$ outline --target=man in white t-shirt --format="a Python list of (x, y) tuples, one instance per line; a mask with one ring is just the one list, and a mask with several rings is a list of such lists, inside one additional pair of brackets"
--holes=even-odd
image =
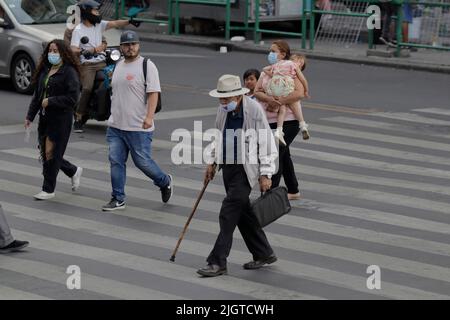
[[(106, 67), (104, 51), (106, 50), (106, 43), (103, 38), (103, 33), (107, 30), (113, 28), (119, 28), (124, 27), (131, 23), (138, 27), (139, 23), (132, 20), (123, 20), (107, 21), (103, 20), (99, 12), (100, 4), (93, 0), (82, 0), (77, 4), (80, 8), (81, 18), (81, 23), (75, 27), (73, 31), (70, 45), (73, 52), (80, 57), (81, 67), (81, 77), (82, 91), (78, 108), (76, 112), (76, 120), (74, 124), (74, 132), (83, 132), (83, 124), (81, 120), (83, 116), (88, 110), (88, 104), (97, 71), (101, 70)], [(88, 43), (83, 43), (84, 37), (88, 38)]]
[(153, 180), (154, 185), (160, 188), (163, 203), (167, 203), (172, 195), (172, 176), (164, 173), (151, 157), (151, 147), (153, 132), (155, 128), (153, 120), (158, 100), (158, 94), (161, 90), (158, 71), (153, 62), (147, 59), (147, 80), (144, 80), (143, 64), (144, 58), (140, 56), (140, 46), (138, 34), (133, 31), (125, 31), (121, 36), (121, 50), (124, 56), (123, 60), (119, 61), (116, 65), (111, 84), (112, 90), (111, 116), (108, 121), (107, 140), (109, 147), (109, 154), (112, 188), (112, 197), (109, 203), (102, 207), (102, 211), (111, 211), (125, 209), (125, 201), (126, 161), (130, 153), (134, 163), (146, 176)]

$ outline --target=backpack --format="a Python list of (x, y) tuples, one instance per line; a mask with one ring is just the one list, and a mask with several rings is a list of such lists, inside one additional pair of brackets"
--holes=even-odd
[[(147, 86), (146, 82), (147, 78), (147, 63), (148, 59), (144, 58), (143, 63), (144, 84), (145, 88), (145, 102), (147, 105), (147, 94), (146, 90)], [(158, 92), (158, 100), (156, 108), (155, 113), (158, 113), (162, 108), (161, 96), (161, 92)]]

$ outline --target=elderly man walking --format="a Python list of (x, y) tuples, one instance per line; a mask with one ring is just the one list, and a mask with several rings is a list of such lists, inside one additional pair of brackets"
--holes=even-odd
[[(239, 76), (231, 75), (223, 75), (218, 80), (217, 89), (210, 92), (210, 96), (218, 98), (220, 103), (216, 119), (216, 128), (221, 132), (219, 143), (215, 144), (206, 152), (208, 165), (205, 176), (205, 183), (213, 179), (216, 167), (214, 163), (219, 164), (223, 172), (223, 180), (226, 192), (219, 215), (220, 231), (214, 246), (207, 259), (207, 266), (198, 270), (197, 273), (206, 277), (214, 277), (227, 273), (227, 259), (231, 249), (234, 230), (238, 227), (249, 250), (253, 256), (253, 260), (243, 265), (244, 269), (257, 269), (266, 264), (272, 263), (277, 260), (263, 230), (259, 226), (254, 215), (251, 213), (249, 196), (253, 187), (259, 182), (260, 190), (264, 192), (270, 189), (272, 176), (276, 171), (275, 161), (278, 155), (274, 139), (262, 107), (256, 101), (244, 95), (250, 90), (242, 88)], [(239, 139), (237, 132), (241, 132), (241, 139)], [(257, 134), (247, 135), (250, 131)]]

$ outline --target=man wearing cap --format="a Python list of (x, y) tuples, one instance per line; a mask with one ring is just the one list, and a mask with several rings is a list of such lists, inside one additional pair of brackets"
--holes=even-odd
[(155, 126), (153, 120), (158, 100), (158, 92), (161, 92), (158, 70), (152, 61), (147, 60), (147, 78), (144, 82), (143, 64), (144, 59), (140, 54), (140, 42), (137, 33), (133, 31), (126, 31), (121, 34), (120, 48), (125, 58), (117, 63), (111, 82), (112, 91), (111, 108), (111, 115), (108, 120), (107, 139), (109, 147), (109, 154), (112, 188), (112, 197), (109, 203), (102, 207), (102, 211), (111, 211), (125, 209), (125, 194), (124, 190), (126, 177), (126, 163), (129, 153), (138, 168), (153, 181), (156, 186), (160, 188), (163, 203), (167, 203), (172, 195), (172, 176), (164, 173), (151, 157), (151, 143)]
[[(72, 32), (70, 45), (73, 52), (80, 57), (81, 67), (81, 78), (82, 90), (78, 107), (76, 113), (76, 120), (74, 124), (74, 132), (80, 133), (83, 132), (83, 124), (82, 117), (88, 112), (88, 105), (94, 83), (96, 73), (106, 67), (106, 58), (105, 54), (106, 46), (106, 42), (103, 33), (107, 30), (113, 28), (121, 28), (126, 26), (131, 23), (137, 27), (140, 23), (133, 20), (123, 20), (107, 21), (103, 20), (99, 11), (100, 5), (97, 1), (91, 0), (80, 0), (77, 4), (80, 9), (81, 17), (81, 23), (76, 26)], [(88, 37), (89, 43), (81, 43), (82, 37)]]
[[(215, 172), (215, 164), (220, 164), (219, 169), (222, 168), (226, 196), (223, 200), (219, 216), (220, 232), (213, 248), (207, 259), (207, 266), (198, 270), (197, 273), (206, 277), (214, 277), (227, 273), (227, 259), (231, 249), (234, 229), (238, 227), (249, 250), (253, 256), (253, 260), (243, 265), (244, 269), (257, 269), (266, 264), (272, 263), (277, 260), (263, 230), (259, 227), (255, 217), (250, 211), (250, 203), (249, 196), (253, 187), (259, 182), (260, 189), (263, 193), (271, 188), (271, 177), (276, 171), (275, 162), (278, 154), (272, 133), (263, 110), (259, 103), (245, 95), (250, 90), (242, 88), (239, 76), (231, 75), (223, 75), (218, 79), (217, 89), (210, 92), (210, 96), (219, 98), (219, 105), (215, 123), (216, 129), (220, 130), (222, 139), (212, 145), (206, 152), (208, 165), (205, 175), (205, 183), (213, 179)], [(255, 132), (257, 135), (247, 135), (248, 132)], [(238, 132), (241, 132), (240, 139)]]

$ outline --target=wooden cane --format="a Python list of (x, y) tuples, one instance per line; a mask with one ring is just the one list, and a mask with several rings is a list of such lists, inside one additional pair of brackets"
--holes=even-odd
[[(204, 185), (197, 199), (193, 209), (186, 223), (178, 241), (176, 246), (170, 259), (170, 261), (174, 262), (175, 260), (175, 256), (177, 252), (181, 242), (191, 221), (200, 201), (209, 183), (209, 179)], [(214, 164), (214, 172), (216, 167)]]

